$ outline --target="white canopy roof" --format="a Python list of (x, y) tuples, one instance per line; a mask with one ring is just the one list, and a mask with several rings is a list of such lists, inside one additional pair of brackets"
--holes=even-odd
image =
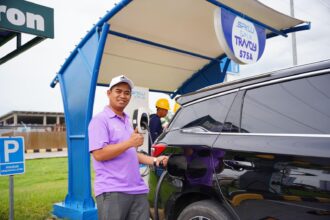
[[(177, 52), (134, 40), (127, 37), (118, 36), (119, 33), (141, 39), (147, 42), (151, 42), (194, 53), (215, 59), (224, 54), (224, 50), (220, 46), (217, 40), (214, 28), (214, 11), (217, 6), (206, 0), (133, 0), (108, 20), (110, 27), (110, 33), (107, 38), (102, 59), (98, 80), (98, 84), (109, 84), (112, 77), (123, 74), (132, 79), (137, 86), (146, 87), (153, 90), (172, 92), (178, 88), (195, 73), (202, 69), (205, 65), (209, 64), (211, 60)], [(254, 0), (219, 0), (219, 2), (231, 8), (279, 31), (288, 29), (304, 23), (304, 21), (293, 18), (278, 12)], [(271, 33), (268, 29), (266, 33)]]

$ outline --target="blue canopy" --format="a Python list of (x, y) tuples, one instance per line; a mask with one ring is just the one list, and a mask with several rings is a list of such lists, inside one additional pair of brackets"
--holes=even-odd
[(87, 128), (92, 115), (95, 91), (97, 85), (108, 85), (112, 77), (124, 74), (134, 81), (135, 85), (148, 88), (152, 91), (160, 91), (172, 94), (172, 96), (189, 92), (223, 81), (230, 61), (217, 41), (213, 23), (213, 12), (218, 7), (222, 7), (266, 29), (266, 33), (268, 37), (280, 35), (285, 36), (290, 32), (309, 28), (309, 24), (302, 21), (277, 12), (255, 0), (179, 0), (123, 0), (100, 20), (87, 34), (71, 54), (62, 67), (51, 84), (53, 88), (58, 81), (60, 83), (66, 119), (69, 169), (68, 193), (64, 201), (54, 205), (53, 213), (60, 218), (79, 219), (97, 219), (97, 212), (91, 192), (90, 159), (88, 147)]

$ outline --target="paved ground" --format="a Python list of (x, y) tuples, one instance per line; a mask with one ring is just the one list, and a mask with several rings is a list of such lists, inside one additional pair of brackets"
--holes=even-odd
[(36, 153), (26, 153), (25, 155), (25, 159), (36, 159), (45, 158), (62, 157), (67, 157), (67, 151), (60, 151), (58, 152), (52, 152)]

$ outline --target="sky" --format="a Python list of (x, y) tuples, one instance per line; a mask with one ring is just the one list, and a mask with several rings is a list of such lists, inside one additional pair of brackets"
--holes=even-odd
[[(25, 52), (4, 64), (0, 65), (0, 116), (14, 110), (23, 111), (38, 111), (63, 112), (62, 97), (60, 91), (60, 87), (58, 84), (54, 89), (50, 87), (50, 83), (75, 47), (98, 20), (106, 14), (114, 5), (118, 0), (42, 0), (29, 0), (31, 2), (52, 8), (54, 9), (55, 35), (55, 39), (47, 39)], [(330, 59), (330, 0), (295, 0), (295, 17), (307, 21), (311, 21), (311, 30), (296, 33), (297, 42), (298, 64), (303, 64), (328, 59)], [(281, 36), (267, 40), (266, 47), (263, 56), (258, 63), (240, 67), (241, 72), (237, 77), (245, 77), (250, 75), (263, 73), (292, 66), (291, 36), (286, 38)], [(290, 14), (289, 0), (262, 0), (263, 3), (286, 14)], [(105, 105), (104, 101), (105, 93), (104, 89), (98, 87), (94, 109), (99, 108)], [(2, 56), (11, 49), (15, 47), (14, 41), (0, 48), (0, 56)], [(163, 94), (150, 94), (149, 103), (154, 103), (158, 97), (168, 97)], [(23, 41), (29, 39), (24, 37)]]
[[(330, 59), (330, 10), (330, 0), (315, 0), (311, 1), (307, 0), (294, 0), (294, 13), (295, 17), (302, 20), (311, 22), (311, 30), (296, 32), (297, 52), (297, 60), (299, 65), (320, 61), (321, 60)], [(266, 47), (263, 56), (257, 63), (249, 65), (241, 66), (242, 76), (245, 76), (268, 72), (274, 70), (290, 67), (293, 65), (292, 50), (292, 36), (290, 33), (288, 38), (280, 36), (269, 39), (266, 43)], [(285, 14), (290, 15), (290, 0), (262, 0), (261, 2)]]

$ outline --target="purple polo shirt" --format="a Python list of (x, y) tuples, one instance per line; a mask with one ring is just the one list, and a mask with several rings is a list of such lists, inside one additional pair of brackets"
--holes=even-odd
[[(129, 194), (139, 194), (148, 193), (149, 190), (140, 174), (139, 168), (139, 164), (136, 149), (135, 147), (131, 147), (120, 155), (110, 160), (104, 161), (97, 161), (92, 156), (95, 175), (94, 188), (95, 196), (99, 195), (105, 192), (121, 192)], [(96, 115), (90, 122), (88, 130), (89, 136), (89, 151), (91, 152), (95, 150), (100, 149), (110, 144), (115, 144), (129, 139), (133, 131), (128, 115), (124, 114), (124, 118), (117, 116), (107, 105), (103, 111)]]

